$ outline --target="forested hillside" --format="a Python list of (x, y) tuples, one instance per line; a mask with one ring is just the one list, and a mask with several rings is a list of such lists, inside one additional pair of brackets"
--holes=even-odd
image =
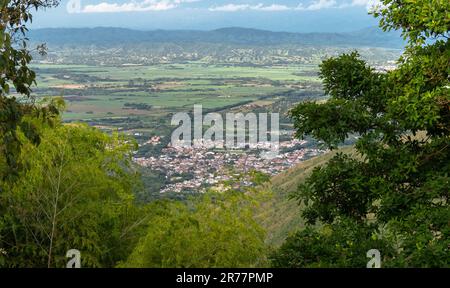
[[(64, 98), (55, 96), (36, 98), (33, 94), (37, 76), (31, 65), (32, 55), (48, 53), (44, 44), (34, 48), (29, 47), (27, 28), (35, 10), (58, 6), (59, 0), (3, 0), (0, 4), (0, 267), (18, 268), (31, 267), (61, 268), (67, 266), (67, 251), (79, 250), (82, 267), (137, 267), (142, 268), (275, 267), (292, 268), (367, 267), (367, 251), (379, 251), (381, 267), (450, 267), (450, 33), (450, 2), (446, 0), (384, 0), (372, 14), (380, 19), (380, 26), (384, 31), (399, 30), (408, 43), (394, 70), (380, 71), (373, 68), (355, 51), (328, 58), (319, 65), (319, 79), (325, 95), (320, 100), (300, 97), (301, 101), (287, 102), (296, 140), (311, 137), (328, 153), (309, 160), (273, 178), (251, 167), (239, 172), (228, 166), (231, 176), (212, 187), (174, 199), (144, 199), (142, 178), (134, 158), (138, 145), (135, 138), (117, 130), (108, 132), (81, 122), (64, 122), (62, 116), (66, 108)], [(232, 35), (230, 41), (277, 42), (280, 35), (289, 41), (299, 41), (304, 36), (235, 29), (204, 32), (214, 40), (217, 35)], [(173, 37), (163, 32), (132, 32), (129, 37)], [(263, 106), (244, 106), (247, 111)], [(345, 147), (351, 136), (354, 146)], [(247, 90), (256, 91), (259, 86), (249, 86)], [(136, 88), (133, 82), (128, 84), (130, 90)], [(153, 107), (140, 105), (147, 111)]]

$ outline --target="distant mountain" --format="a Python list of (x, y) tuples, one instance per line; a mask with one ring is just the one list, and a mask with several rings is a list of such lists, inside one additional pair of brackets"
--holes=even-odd
[(111, 46), (120, 45), (126, 43), (130, 44), (141, 43), (173, 43), (177, 44), (190, 43), (214, 43), (240, 45), (274, 46), (279, 45), (311, 45), (334, 46), (361, 46), (395, 48), (400, 48), (404, 46), (404, 42), (398, 32), (383, 32), (378, 28), (370, 28), (348, 33), (304, 33), (274, 32), (270, 31), (235, 27), (225, 28), (209, 31), (181, 30), (162, 30), (144, 31), (119, 28), (100, 27), (98, 28), (51, 28), (31, 30), (29, 33), (30, 40), (34, 42), (44, 42), (52, 45), (62, 45), (66, 44), (71, 45), (77, 44), (82, 45), (106, 45)]

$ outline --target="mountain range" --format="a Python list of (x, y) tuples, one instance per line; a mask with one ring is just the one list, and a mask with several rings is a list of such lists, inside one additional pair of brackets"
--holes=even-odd
[(296, 45), (346, 46), (360, 46), (394, 48), (402, 48), (405, 43), (398, 31), (384, 32), (377, 27), (373, 27), (352, 32), (338, 33), (303, 33), (281, 32), (235, 27), (223, 28), (209, 31), (189, 30), (157, 30), (147, 31), (108, 27), (100, 27), (96, 28), (49, 28), (30, 30), (28, 37), (33, 42), (43, 42), (53, 45), (103, 45), (112, 46), (124, 44), (149, 43), (173, 43), (177, 44), (190, 43), (214, 43), (238, 45), (261, 46)]

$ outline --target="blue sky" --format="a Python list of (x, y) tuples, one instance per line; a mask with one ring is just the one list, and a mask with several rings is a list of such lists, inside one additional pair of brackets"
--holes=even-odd
[(132, 28), (144, 30), (163, 29), (189, 29), (208, 30), (234, 26), (263, 29), (275, 31), (306, 32), (335, 32), (352, 31), (377, 25), (377, 20), (366, 13), (377, 0), (279, 0), (275, 1), (261, 0), (62, 0), (60, 6), (39, 12), (35, 15), (32, 28), (57, 27), (89, 27), (106, 26)]

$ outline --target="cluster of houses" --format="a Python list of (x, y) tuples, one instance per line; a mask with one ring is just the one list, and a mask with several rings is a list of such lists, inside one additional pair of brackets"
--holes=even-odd
[(207, 147), (168, 147), (162, 150), (161, 155), (153, 157), (137, 158), (134, 159), (136, 163), (149, 169), (162, 171), (165, 174), (169, 184), (164, 187), (160, 192), (184, 192), (199, 191), (205, 188), (218, 185), (222, 182), (233, 178), (238, 174), (254, 170), (270, 175), (275, 175), (294, 166), (304, 160), (320, 154), (325, 151), (313, 148), (305, 148), (306, 141), (294, 139), (279, 143), (279, 153), (270, 158), (264, 157), (261, 150), (241, 150), (211, 149)]

